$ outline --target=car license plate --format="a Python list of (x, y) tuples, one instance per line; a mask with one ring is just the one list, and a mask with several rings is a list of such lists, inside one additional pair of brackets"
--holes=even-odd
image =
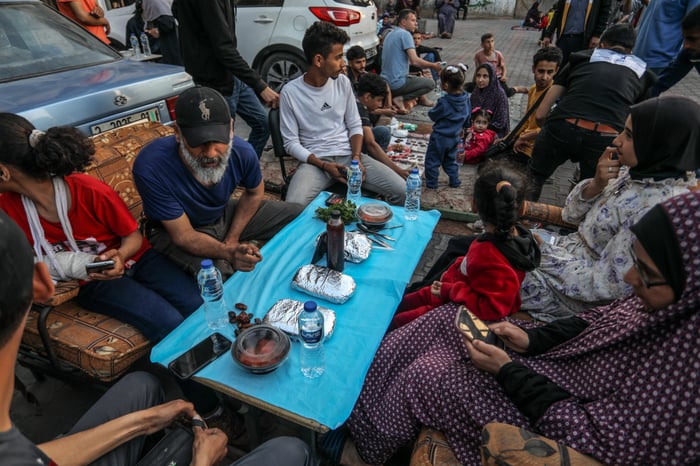
[(91, 134), (94, 135), (100, 134), (106, 131), (146, 121), (159, 122), (160, 120), (160, 116), (157, 108), (151, 108), (146, 110), (115, 119), (96, 125), (91, 126)]
[(374, 57), (377, 53), (377, 48), (375, 47), (365, 50), (366, 58), (370, 58)]

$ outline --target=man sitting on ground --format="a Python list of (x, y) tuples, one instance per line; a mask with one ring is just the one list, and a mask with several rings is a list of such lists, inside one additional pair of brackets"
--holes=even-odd
[[(163, 404), (163, 392), (157, 379), (146, 372), (129, 373), (112, 387), (84, 414), (67, 434), (51, 441), (36, 445), (11, 424), (10, 411), (14, 385), (14, 370), (19, 347), (28, 313), (33, 300), (46, 301), (53, 295), (54, 287), (45, 262), (34, 262), (33, 251), (22, 231), (4, 212), (0, 211), (0, 273), (3, 278), (0, 282), (0, 417), (0, 456), (4, 465), (25, 465), (90, 464), (94, 466), (133, 465), (140, 459), (145, 437), (161, 430), (180, 417), (193, 419), (195, 440), (192, 446), (193, 465), (213, 466), (226, 456), (227, 436), (221, 430), (205, 426), (191, 404), (183, 400), (176, 400)], [(280, 464), (312, 466), (316, 463), (303, 442), (296, 438), (280, 437), (269, 441), (235, 464), (260, 465)]]
[(356, 87), (358, 109), (362, 123), (363, 137), (363, 147), (362, 152), (368, 154), (373, 158), (387, 166), (404, 179), (408, 177), (410, 170), (399, 167), (387, 156), (386, 151), (391, 139), (391, 130), (386, 126), (374, 126), (371, 117), (371, 113), (382, 106), (388, 91), (386, 83), (381, 77), (375, 74), (365, 73), (359, 80)]
[(405, 184), (402, 178), (385, 165), (362, 153), (363, 134), (362, 126), (350, 80), (341, 73), (344, 63), (343, 45), (349, 41), (347, 33), (330, 23), (317, 21), (307, 29), (302, 43), (308, 66), (306, 73), (285, 85), (281, 92), (280, 105), (280, 126), (286, 152), (302, 162), (292, 178), (287, 195), (287, 200), (305, 205), (312, 201), (319, 193), (336, 181), (346, 183), (345, 170), (352, 160), (359, 160), (365, 176), (363, 185), (368, 189), (384, 195), (391, 204), (402, 204), (405, 197)]
[(405, 9), (398, 12), (397, 27), (384, 38), (382, 53), (382, 71), (381, 75), (389, 84), (393, 97), (393, 103), (400, 113), (404, 114), (409, 113), (404, 102), (417, 98), (420, 105), (431, 106), (435, 103), (428, 100), (426, 94), (432, 91), (435, 86), (435, 82), (429, 78), (413, 76), (409, 74), (409, 65), (438, 71), (442, 68), (439, 62), (432, 63), (421, 58), (417, 55), (412, 34), (417, 25), (416, 12)]
[[(251, 240), (268, 240), (301, 212), (301, 206), (287, 203), (263, 200), (264, 184), (257, 155), (248, 143), (233, 135), (233, 125), (228, 104), (222, 95), (213, 89), (197, 86), (182, 93), (176, 104), (176, 135), (156, 140), (142, 149), (134, 164), (133, 174), (148, 220), (146, 234), (154, 248), (168, 256), (185, 270), (195, 276), (203, 258), (213, 258), (226, 278), (236, 270), (251, 271), (262, 258), (259, 248)], [(230, 199), (237, 186), (244, 188), (239, 200)]]

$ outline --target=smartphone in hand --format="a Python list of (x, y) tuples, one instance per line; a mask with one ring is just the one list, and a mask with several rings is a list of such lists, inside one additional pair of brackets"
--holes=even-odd
[(486, 341), (490, 331), (487, 325), (464, 306), (460, 306), (456, 316), (456, 319), (455, 323), (457, 328), (469, 341), (473, 341), (474, 339)]
[(86, 264), (85, 268), (88, 274), (93, 273), (97, 273), (113, 269), (115, 266), (115, 261), (110, 259), (111, 260), (98, 261)]

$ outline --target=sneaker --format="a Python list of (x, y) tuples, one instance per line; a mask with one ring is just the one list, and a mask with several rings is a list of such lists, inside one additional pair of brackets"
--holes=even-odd
[(453, 188), (457, 188), (461, 186), (462, 184), (461, 180), (457, 180), (456, 182), (449, 183), (449, 187)]
[(472, 223), (467, 223), (467, 227), (477, 233), (481, 233), (485, 231), (484, 226), (482, 220), (478, 220)]

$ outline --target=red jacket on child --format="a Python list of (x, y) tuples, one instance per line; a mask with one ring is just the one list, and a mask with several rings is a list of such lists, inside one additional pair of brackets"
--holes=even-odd
[(496, 133), (492, 130), (488, 129), (481, 133), (473, 133), (469, 142), (465, 142), (465, 152), (464, 163), (471, 164), (475, 164), (481, 162), (483, 155), (496, 138)]

